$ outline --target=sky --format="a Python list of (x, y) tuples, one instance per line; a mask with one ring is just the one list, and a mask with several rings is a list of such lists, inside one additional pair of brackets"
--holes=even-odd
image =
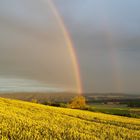
[[(80, 68), (83, 87), (83, 92), (87, 93), (91, 92), (102, 93), (112, 92), (127, 93), (140, 93), (140, 45), (140, 0), (105, 0), (53, 0), (54, 3), (61, 16), (70, 35), (76, 52), (78, 61)], [(9, 91), (57, 91), (76, 91), (74, 72), (69, 52), (60, 27), (51, 9), (45, 0), (7, 0), (3, 1), (0, 1), (0, 91), (4, 92)]]

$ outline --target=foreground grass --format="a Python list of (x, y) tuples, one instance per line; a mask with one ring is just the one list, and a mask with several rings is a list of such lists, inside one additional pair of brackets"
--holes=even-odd
[(125, 117), (109, 115), (100, 113), (95, 113), (86, 111), (66, 109), (40, 105), (41, 104), (27, 103), (29, 102), (18, 101), (0, 98), (0, 139), (5, 140), (140, 140), (140, 119), (129, 118)]

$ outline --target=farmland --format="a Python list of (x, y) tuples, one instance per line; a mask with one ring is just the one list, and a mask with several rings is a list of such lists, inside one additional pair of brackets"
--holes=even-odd
[(113, 105), (97, 104), (91, 104), (93, 105), (89, 106), (89, 110), (95, 112), (100, 112), (108, 114), (123, 116), (131, 117), (136, 118), (140, 118), (140, 107), (138, 108), (127, 107), (127, 105)]
[(100, 113), (91, 112), (80, 110), (76, 110), (46, 106), (38, 104), (21, 101), (0, 98), (0, 139), (7, 140), (16, 140), (14, 139), (23, 140), (50, 140), (48, 139), (57, 140), (113, 140), (140, 140), (140, 119), (124, 117), (120, 116), (111, 115)]

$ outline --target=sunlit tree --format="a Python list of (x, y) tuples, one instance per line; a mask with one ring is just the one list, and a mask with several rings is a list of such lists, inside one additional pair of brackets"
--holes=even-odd
[(69, 105), (70, 108), (77, 109), (84, 109), (86, 105), (86, 100), (84, 96), (77, 96), (73, 98)]

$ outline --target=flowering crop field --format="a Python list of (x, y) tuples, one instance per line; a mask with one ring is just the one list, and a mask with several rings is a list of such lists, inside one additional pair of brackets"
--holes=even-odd
[(140, 140), (140, 119), (123, 117), (119, 116), (105, 114), (101, 113), (97, 113), (79, 110), (75, 110), (69, 109), (46, 106), (38, 104), (21, 101), (6, 99), (0, 98), (0, 140)]

